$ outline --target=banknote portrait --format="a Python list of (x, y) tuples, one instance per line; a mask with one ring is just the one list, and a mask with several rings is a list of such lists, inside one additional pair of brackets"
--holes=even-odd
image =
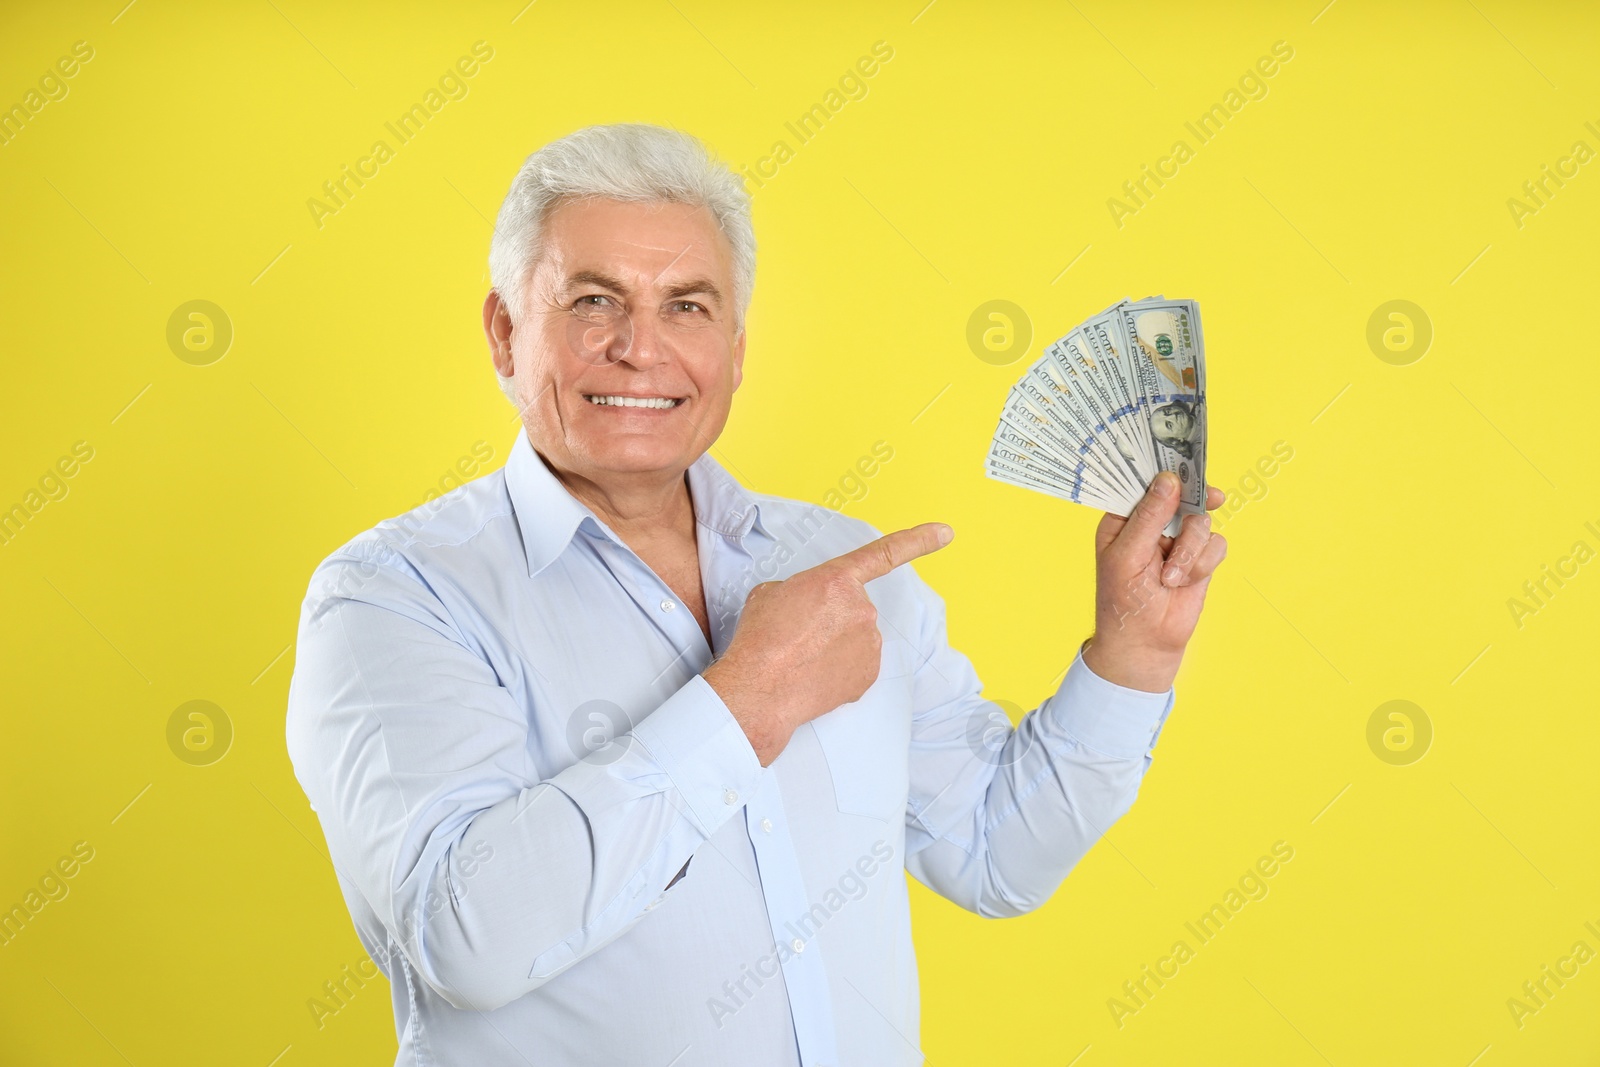
[(1150, 419), (1152, 434), (1155, 440), (1188, 459), (1194, 459), (1201, 430), (1201, 425), (1193, 404), (1178, 399), (1153, 408)]

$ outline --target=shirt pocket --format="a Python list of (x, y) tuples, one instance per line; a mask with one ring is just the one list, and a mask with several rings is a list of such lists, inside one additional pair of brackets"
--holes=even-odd
[(893, 822), (904, 817), (907, 801), (913, 658), (911, 646), (902, 638), (885, 638), (879, 677), (859, 700), (840, 706), (810, 722), (825, 758), (833, 784), (837, 807), (841, 812)]

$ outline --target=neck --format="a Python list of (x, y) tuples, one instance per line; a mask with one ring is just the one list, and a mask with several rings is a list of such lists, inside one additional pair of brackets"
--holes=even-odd
[(694, 513), (685, 473), (667, 474), (644, 472), (609, 476), (602, 481), (559, 467), (541, 455), (541, 459), (572, 496), (585, 505), (630, 546), (649, 543), (665, 536), (688, 534), (693, 537)]

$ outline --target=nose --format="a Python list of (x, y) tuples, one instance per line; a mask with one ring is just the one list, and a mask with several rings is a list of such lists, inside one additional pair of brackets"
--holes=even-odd
[(625, 317), (623, 329), (626, 338), (619, 335), (618, 343), (614, 344), (608, 354), (609, 362), (626, 362), (637, 368), (643, 369), (666, 359), (671, 354), (661, 324), (649, 313), (641, 312), (637, 314), (631, 313)]
[(627, 357), (634, 344), (632, 320), (622, 309), (610, 306), (591, 306), (576, 313), (568, 320), (567, 335), (569, 349), (581, 360), (591, 365), (597, 366), (616, 362)]

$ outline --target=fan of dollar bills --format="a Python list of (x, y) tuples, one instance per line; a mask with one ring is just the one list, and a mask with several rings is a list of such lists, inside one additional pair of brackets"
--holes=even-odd
[(1087, 319), (1051, 345), (1011, 389), (986, 460), (988, 477), (1127, 516), (1161, 470), (1174, 471), (1181, 485), (1180, 509), (1165, 531), (1175, 537), (1184, 514), (1204, 514), (1206, 437), (1204, 348), (1197, 302), (1154, 297), (1136, 301), (1124, 300)]

